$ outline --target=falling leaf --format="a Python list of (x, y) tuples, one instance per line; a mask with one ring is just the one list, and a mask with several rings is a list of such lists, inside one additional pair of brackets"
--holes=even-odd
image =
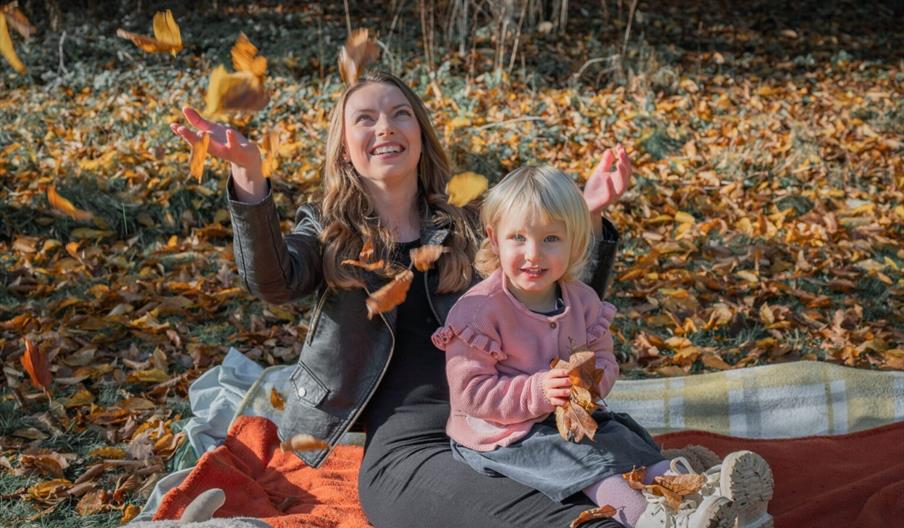
[(28, 374), (34, 387), (49, 390), (51, 382), (51, 375), (45, 354), (26, 336), (24, 339), (26, 349), (21, 358), (21, 362), (25, 370)]
[(285, 401), (283, 397), (275, 388), (271, 388), (270, 397), (270, 403), (274, 409), (282, 411), (285, 405)]
[(379, 46), (368, 39), (369, 33), (368, 29), (359, 29), (352, 32), (348, 37), (344, 46), (340, 50), (338, 61), (341, 80), (350, 86), (354, 84), (369, 65), (376, 61), (379, 56)]
[(172, 14), (171, 10), (168, 9), (164, 12), (156, 12), (153, 18), (153, 28), (154, 38), (149, 37), (130, 32), (123, 29), (118, 29), (116, 34), (118, 37), (130, 40), (137, 46), (145, 52), (154, 53), (169, 52), (174, 55), (183, 48), (180, 30)]
[(372, 241), (368, 236), (365, 240), (359, 253), (359, 260), (363, 262), (368, 262), (374, 258), (374, 246)]
[(73, 219), (77, 221), (87, 222), (94, 218), (94, 214), (76, 208), (69, 200), (57, 193), (54, 185), (51, 185), (47, 191), (47, 198), (51, 206)]
[(265, 135), (263, 143), (261, 146), (265, 154), (261, 168), (263, 176), (270, 177), (278, 167), (278, 159), (280, 144), (278, 131), (272, 131)]
[(230, 73), (220, 64), (212, 72), (209, 80), (204, 113), (210, 116), (219, 116), (226, 112), (243, 111), (255, 112), (264, 108), (269, 101), (269, 96), (264, 90), (263, 84), (254, 74), (244, 71)]
[(253, 45), (244, 33), (240, 33), (238, 38), (231, 51), (234, 71), (249, 72), (256, 77), (260, 83), (263, 83), (267, 67), (267, 60), (265, 57), (258, 55), (258, 48)]
[(295, 451), (305, 451), (325, 449), (329, 447), (328, 443), (311, 435), (305, 434), (297, 434), (287, 441), (281, 443), (281, 450), (286, 451), (292, 450)]
[(193, 144), (191, 149), (190, 166), (190, 175), (196, 179), (200, 184), (202, 179), (204, 171), (204, 163), (207, 155), (210, 139), (210, 135), (206, 133), (201, 133), (201, 139)]
[(19, 74), (24, 75), (26, 71), (24, 64), (19, 59), (13, 47), (11, 38), (8, 29), (7, 20), (6, 16), (0, 16), (0, 52), (13, 69), (17, 71)]
[(570, 528), (576, 528), (582, 524), (595, 520), (606, 518), (612, 518), (617, 514), (617, 510), (612, 506), (607, 504), (598, 507), (583, 511), (579, 515), (570, 525)]
[(449, 203), (459, 207), (462, 207), (476, 198), (488, 189), (488, 180), (484, 176), (469, 171), (460, 173), (451, 178), (446, 187), (446, 191), (449, 197)]
[(24, 39), (29, 39), (36, 29), (30, 22), (24, 13), (19, 9), (17, 1), (13, 1), (3, 6), (2, 10), (10, 26), (18, 32)]
[(406, 269), (394, 277), (392, 281), (370, 295), (366, 301), (366, 305), (368, 312), (368, 319), (372, 318), (374, 314), (382, 313), (393, 309), (404, 301), (413, 279), (413, 273)]
[(365, 262), (359, 260), (345, 259), (340, 263), (343, 265), (348, 265), (358, 267), (364, 269), (368, 271), (375, 271), (383, 269), (385, 267), (385, 263), (382, 259), (371, 263)]
[(431, 268), (434, 262), (444, 253), (449, 252), (449, 248), (439, 245), (428, 245), (420, 246), (411, 250), (410, 255), (411, 261), (417, 270), (424, 272)]

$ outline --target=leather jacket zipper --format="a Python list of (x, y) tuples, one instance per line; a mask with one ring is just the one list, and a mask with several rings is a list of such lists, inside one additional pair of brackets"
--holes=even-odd
[(310, 344), (313, 340), (319, 321), (329, 288), (325, 288), (319, 299), (314, 311), (311, 322), (309, 326), (306, 338), (307, 343)]

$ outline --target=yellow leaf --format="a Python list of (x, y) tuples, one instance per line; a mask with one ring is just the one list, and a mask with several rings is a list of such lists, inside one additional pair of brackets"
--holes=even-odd
[(72, 482), (66, 479), (59, 478), (41, 482), (30, 487), (27, 490), (28, 495), (33, 499), (40, 500), (49, 498), (58, 495), (71, 486)]
[(244, 33), (240, 33), (238, 38), (231, 51), (233, 67), (236, 71), (244, 71), (252, 74), (263, 82), (267, 66), (267, 60), (265, 57), (258, 55), (258, 50), (250, 41)]
[(97, 239), (97, 240), (117, 234), (113, 231), (105, 230), (100, 230), (89, 228), (75, 228), (70, 233), (70, 237), (75, 240), (92, 239)]
[(235, 111), (258, 111), (265, 107), (269, 100), (269, 96), (264, 92), (263, 84), (258, 77), (248, 71), (241, 71), (233, 73), (228, 73), (223, 65), (218, 65), (211, 74), (207, 89), (205, 115), (216, 116), (226, 112)]
[(262, 163), (262, 172), (263, 176), (268, 177), (278, 168), (278, 159), (280, 144), (279, 135), (279, 131), (272, 131), (265, 135), (263, 142), (261, 146), (265, 153), (265, 157)]
[(86, 389), (81, 389), (63, 402), (63, 406), (66, 408), (71, 408), (89, 405), (95, 401), (94, 397), (92, 393)]
[(674, 220), (681, 224), (688, 223), (692, 224), (695, 223), (695, 218), (691, 215), (684, 212), (680, 211), (675, 214)]
[(198, 183), (201, 183), (204, 170), (204, 162), (206, 158), (210, 140), (210, 136), (206, 133), (201, 133), (201, 139), (192, 145), (190, 160), (190, 175), (197, 179)]
[(123, 459), (127, 456), (125, 450), (113, 447), (101, 447), (93, 449), (89, 452), (89, 456), (102, 459)]
[(123, 513), (120, 521), (120, 525), (124, 525), (128, 523), (136, 517), (140, 512), (140, 508), (133, 504), (127, 504), (123, 510)]
[(154, 38), (149, 37), (126, 31), (122, 29), (118, 29), (116, 34), (118, 37), (130, 40), (138, 47), (146, 52), (152, 53), (169, 52), (174, 55), (183, 48), (179, 26), (176, 23), (170, 9), (163, 12), (156, 12), (153, 19), (153, 26)]
[(456, 175), (447, 183), (446, 190), (451, 204), (462, 207), (485, 192), (488, 187), (488, 181), (484, 176), (468, 171)]
[(284, 409), (285, 403), (284, 397), (274, 388), (271, 388), (270, 399), (271, 404), (273, 408), (280, 411)]
[(89, 221), (93, 219), (93, 214), (76, 208), (70, 201), (56, 192), (55, 188), (52, 184), (48, 189), (47, 196), (49, 203), (56, 209), (77, 221)]
[(736, 272), (737, 276), (751, 283), (755, 283), (759, 282), (757, 275), (749, 271), (744, 270)]
[(164, 371), (154, 368), (156, 369), (142, 370), (133, 372), (128, 375), (127, 381), (131, 383), (141, 382), (148, 383), (158, 383), (169, 380), (170, 376)]
[(775, 321), (774, 316), (772, 310), (765, 302), (761, 307), (759, 312), (760, 318), (766, 325), (772, 325)]
[(448, 123), (448, 127), (454, 130), (455, 129), (466, 127), (471, 125), (471, 120), (465, 117), (460, 116), (454, 118)]
[(727, 363), (719, 356), (715, 354), (704, 354), (702, 357), (702, 361), (705, 367), (706, 367), (718, 370), (727, 370), (733, 367)]
[(20, 74), (24, 75), (26, 70), (25, 66), (19, 59), (14, 50), (8, 28), (6, 17), (0, 14), (0, 53), (12, 67), (15, 70)]
[(367, 29), (359, 29), (352, 32), (348, 37), (344, 46), (340, 50), (338, 61), (340, 74), (343, 81), (348, 85), (354, 84), (366, 69), (368, 65), (376, 61), (379, 56), (379, 48), (376, 43), (369, 40), (369, 33)]
[(750, 220), (746, 217), (743, 217), (736, 222), (735, 227), (738, 231), (744, 234), (749, 236), (753, 236), (754, 232), (752, 224)]

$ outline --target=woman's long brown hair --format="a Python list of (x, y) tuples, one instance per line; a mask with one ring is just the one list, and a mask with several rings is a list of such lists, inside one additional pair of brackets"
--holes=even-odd
[(389, 73), (375, 71), (365, 73), (356, 83), (346, 88), (331, 113), (326, 156), (322, 171), (324, 189), (321, 240), (323, 251), (324, 275), (328, 286), (339, 288), (362, 287), (361, 273), (356, 267), (340, 265), (344, 259), (356, 259), (366, 239), (372, 240), (375, 254), (385, 258), (393, 241), (390, 231), (381, 225), (376, 211), (368, 196), (360, 176), (345, 156), (344, 125), (345, 106), (350, 95), (367, 83), (382, 83), (394, 85), (403, 93), (413, 110), (421, 130), (422, 150), (418, 166), (418, 205), (421, 218), (428, 213), (420, 204), (426, 204), (433, 216), (430, 220), (437, 225), (446, 225), (451, 231), (444, 244), (450, 249), (436, 263), (439, 273), (438, 292), (452, 292), (464, 290), (470, 285), (474, 272), (472, 265), (477, 246), (477, 224), (476, 213), (472, 208), (464, 209), (448, 204), (445, 186), (451, 176), (450, 163), (431, 123), (428, 112), (420, 98), (402, 81)]

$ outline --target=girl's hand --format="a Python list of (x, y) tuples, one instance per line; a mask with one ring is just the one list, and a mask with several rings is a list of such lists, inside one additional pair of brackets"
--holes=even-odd
[[(618, 143), (615, 154), (611, 149), (607, 149), (601, 161), (586, 182), (584, 188), (583, 195), (593, 218), (597, 218), (604, 209), (618, 200), (630, 185), (632, 169), (631, 163), (623, 146)], [(615, 168), (611, 169), (614, 162)]]
[(568, 375), (569, 371), (565, 369), (551, 369), (543, 374), (541, 384), (544, 396), (554, 406), (560, 406), (565, 404), (569, 399), (571, 391), (571, 382)]
[(212, 155), (232, 163), (234, 174), (236, 168), (244, 169), (245, 175), (248, 179), (262, 178), (260, 174), (261, 161), (260, 152), (256, 144), (243, 137), (238, 131), (218, 123), (209, 121), (200, 116), (197, 111), (190, 107), (184, 107), (182, 111), (189, 123), (196, 131), (180, 124), (174, 123), (170, 125), (171, 130), (192, 145), (201, 139), (200, 133), (207, 133), (210, 137), (208, 152)]

